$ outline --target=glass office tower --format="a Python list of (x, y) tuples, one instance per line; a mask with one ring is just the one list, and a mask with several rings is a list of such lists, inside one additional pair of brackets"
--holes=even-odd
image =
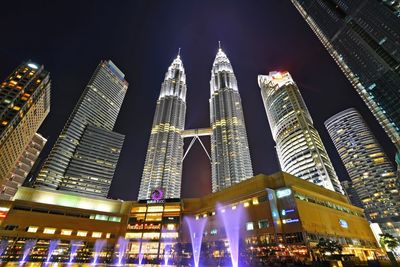
[(278, 72), (274, 71), (266, 75), (259, 75), (258, 80), (266, 112), (273, 137), (282, 171), (283, 171), (336, 192), (343, 193), (339, 180), (317, 130), (314, 126), (311, 116), (308, 110), (297, 86), (288, 72)]
[[(112, 132), (115, 123), (128, 87), (128, 83), (124, 78), (124, 74), (109, 60), (100, 62), (63, 129), (35, 181), (35, 187), (71, 191), (95, 196), (106, 197), (109, 190), (124, 137), (119, 134)], [(108, 141), (106, 136), (110, 137)]]

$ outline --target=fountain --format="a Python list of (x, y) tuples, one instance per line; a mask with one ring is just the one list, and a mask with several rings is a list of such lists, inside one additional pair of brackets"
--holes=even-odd
[(227, 237), (229, 244), (230, 254), (232, 265), (232, 267), (238, 267), (239, 261), (239, 241), (240, 231), (241, 225), (243, 228), (244, 222), (244, 210), (243, 206), (239, 205), (238, 207), (235, 206), (231, 208), (223, 208), (221, 205), (217, 204), (217, 207), (219, 220), (223, 222), (225, 233)]
[(28, 257), (31, 250), (36, 244), (37, 241), (33, 239), (28, 239), (30, 240), (26, 240), (24, 247), (23, 256), (21, 260), (21, 262), (25, 262), (27, 258)]
[(141, 241), (139, 246), (138, 261), (138, 265), (141, 266), (142, 264), (143, 259), (144, 255), (142, 252), (143, 243), (141, 239)]
[(48, 248), (48, 255), (47, 253), (46, 263), (49, 263), (54, 250), (57, 248), (60, 241), (61, 240), (50, 240)]
[(164, 266), (167, 266), (168, 265), (168, 261), (171, 250), (171, 245), (169, 244), (165, 244), (164, 247)]
[(94, 245), (94, 253), (92, 265), (96, 265), (98, 263), (98, 259), (103, 248), (106, 246), (107, 242), (106, 240), (97, 239)]
[(115, 250), (118, 254), (117, 259), (118, 259), (116, 263), (116, 264), (121, 265), (123, 264), (123, 261), (127, 246), (129, 242), (128, 241), (128, 240), (122, 237), (119, 237), (118, 242), (118, 246), (116, 246)]
[(191, 217), (185, 217), (185, 221), (189, 229), (191, 240), (192, 250), (193, 252), (194, 266), (197, 267), (199, 266), (199, 262), (201, 247), (204, 229), (207, 222), (207, 218), (196, 219)]
[(8, 240), (1, 240), (0, 243), (0, 256), (2, 255), (7, 248), (8, 246)]
[(70, 245), (70, 252), (69, 263), (72, 263), (74, 258), (77, 255), (75, 255), (80, 246), (83, 244), (82, 241), (78, 240), (71, 240)]

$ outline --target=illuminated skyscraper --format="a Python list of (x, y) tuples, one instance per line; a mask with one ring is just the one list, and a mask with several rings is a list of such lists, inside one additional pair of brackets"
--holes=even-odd
[(266, 112), (277, 151), (280, 164), (283, 171), (326, 188), (344, 194), (335, 171), (319, 135), (313, 124), (311, 116), (308, 110), (297, 86), (288, 72), (274, 72), (269, 72), (269, 75), (259, 75), (258, 80)]
[(27, 146), (16, 163), (9, 177), (3, 180), (0, 184), (0, 199), (7, 200), (11, 200), (21, 185), (24, 184), (25, 180), (30, 172), (47, 141), (48, 140), (36, 132), (32, 139)]
[(399, 8), (398, 1), (356, 0), (292, 0), (293, 3), (354, 87), (394, 143), (400, 152), (400, 40), (400, 26), (398, 14)]
[(45, 70), (43, 66), (39, 66), (30, 62), (24, 63), (17, 67), (4, 81), (0, 86), (0, 184), (3, 185), (1, 189), (5, 195), (10, 193), (4, 184), (6, 180), (10, 180), (14, 170), (27, 147), (34, 137), (38, 129), (50, 111), (50, 81), (49, 72)]
[(252, 177), (253, 173), (242, 106), (236, 78), (231, 64), (225, 53), (219, 48), (218, 52), (215, 58), (211, 72), (210, 89), (210, 125), (212, 129), (211, 141), (212, 175), (212, 192), (219, 191), (244, 180)]
[(186, 108), (186, 77), (184, 67), (179, 55), (173, 61), (165, 75), (165, 78), (161, 86), (161, 91), (158, 99), (149, 141), (148, 146), (138, 199), (149, 199), (152, 192), (157, 189), (162, 189), (164, 198), (180, 198), (182, 169), (183, 147), (183, 140), (180, 132), (184, 131)]
[(125, 136), (112, 131), (129, 84), (124, 78), (124, 74), (109, 60), (100, 62), (58, 138), (42, 168), (35, 182), (35, 187), (40, 187), (70, 191), (103, 197), (107, 196)]
[(400, 232), (400, 187), (397, 179), (395, 170), (382, 148), (372, 133), (359, 113), (355, 109), (351, 108), (339, 113), (326, 120), (325, 125), (351, 179), (353, 187), (361, 200), (363, 207), (367, 216), (375, 222), (380, 223), (383, 230), (391, 232), (398, 235), (394, 229), (397, 228)]

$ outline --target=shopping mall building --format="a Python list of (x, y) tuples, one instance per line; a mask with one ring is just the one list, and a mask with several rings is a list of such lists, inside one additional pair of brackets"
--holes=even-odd
[(46, 191), (21, 187), (12, 201), (2, 201), (0, 205), (0, 235), (3, 239), (0, 244), (8, 246), (1, 258), (10, 261), (16, 261), (21, 259), (26, 241), (34, 241), (35, 245), (29, 253), (29, 260), (43, 260), (46, 255), (50, 240), (59, 240), (52, 256), (52, 261), (66, 261), (70, 250), (70, 243), (79, 241), (79, 247), (74, 261), (87, 262), (91, 260), (93, 247), (97, 239), (106, 240), (106, 244), (100, 252), (100, 260), (111, 262), (116, 257), (115, 247), (121, 237), (129, 240), (125, 255), (129, 262), (136, 262), (140, 252), (147, 262), (156, 262), (164, 257), (167, 251), (170, 259), (175, 261), (190, 258), (190, 236), (184, 217), (190, 217), (207, 221), (204, 231), (202, 251), (216, 258), (225, 256), (229, 250), (226, 236), (220, 214), (229, 211), (232, 220), (236, 220), (236, 211), (244, 214), (240, 229), (240, 245), (254, 257), (269, 255), (275, 257), (290, 257), (314, 259), (319, 256), (316, 246), (320, 238), (327, 238), (338, 241), (343, 247), (343, 254), (349, 254), (362, 260), (373, 259), (383, 254), (361, 209), (350, 204), (346, 197), (283, 172), (271, 175), (259, 175), (219, 192), (213, 193), (200, 198), (170, 199), (153, 199), (145, 201), (126, 201), (84, 197), (80, 195), (55, 191)]

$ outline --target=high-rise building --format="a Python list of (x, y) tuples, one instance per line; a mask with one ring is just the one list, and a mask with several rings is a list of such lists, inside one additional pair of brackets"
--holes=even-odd
[(105, 197), (109, 190), (124, 137), (119, 134), (112, 132), (115, 123), (128, 87), (128, 82), (124, 79), (125, 75), (109, 60), (100, 62), (63, 129), (35, 181), (35, 187), (42, 187), (52, 189), (58, 189)]
[(210, 89), (210, 125), (212, 129), (211, 141), (212, 167), (212, 191), (216, 192), (249, 178), (253, 175), (252, 167), (247, 136), (240, 95), (238, 89), (237, 81), (231, 63), (220, 47), (215, 58), (211, 72)]
[(395, 170), (382, 148), (368, 127), (360, 114), (355, 109), (351, 108), (343, 111), (333, 116), (326, 121), (325, 125), (334, 144), (352, 181), (353, 186), (361, 200), (367, 216), (373, 221), (381, 224), (382, 231), (391, 231), (392, 228), (397, 228), (400, 232), (400, 189)]
[[(21, 64), (0, 84), (0, 184), (12, 177), (12, 173), (21, 157), (42, 123), (50, 111), (50, 79), (49, 72), (42, 67), (31, 62)], [(7, 190), (4, 186), (1, 190)]]
[(396, 1), (360, 0), (292, 0), (293, 3), (354, 87), (396, 146), (400, 151), (400, 39), (400, 26), (399, 19), (396, 15)]
[(352, 181), (346, 180), (342, 181), (341, 180), (341, 185), (346, 195), (352, 204), (358, 207), (363, 208), (364, 208), (364, 206), (361, 201), (360, 197), (358, 196), (357, 192), (354, 187)]
[(33, 137), (18, 160), (13, 169), (9, 177), (5, 179), (0, 182), (0, 199), (5, 200), (11, 200), (19, 188), (24, 182), (36, 162), (37, 159), (47, 141), (48, 140), (41, 135), (36, 132)]
[(293, 175), (331, 190), (343, 193), (341, 186), (335, 171), (317, 130), (314, 126), (311, 116), (297, 86), (288, 72), (280, 72), (274, 71), (266, 75), (259, 75), (258, 80), (265, 108), (273, 138), (276, 144), (276, 148), (282, 171), (286, 172)]
[(154, 190), (161, 190), (164, 198), (180, 198), (182, 169), (183, 149), (183, 140), (180, 132), (184, 131), (186, 108), (186, 77), (184, 68), (179, 54), (169, 67), (162, 84), (160, 94), (158, 99), (149, 141), (143, 173), (139, 192), (138, 199), (149, 199)]

